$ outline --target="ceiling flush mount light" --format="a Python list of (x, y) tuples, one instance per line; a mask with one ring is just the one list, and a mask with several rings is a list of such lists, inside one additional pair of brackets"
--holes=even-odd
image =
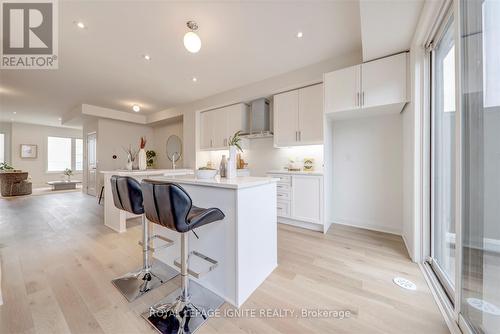
[(193, 82), (197, 82), (197, 78), (195, 77), (193, 77), (192, 80)]
[(135, 103), (132, 107), (132, 110), (135, 112), (139, 112), (140, 110), (140, 106), (136, 104)]
[(296, 33), (298, 34), (296, 36), (298, 37), (296, 38), (300, 38), (299, 39), (303, 37), (303, 33), (300, 31)]
[(143, 57), (145, 60), (150, 61), (151, 59), (150, 55), (146, 54), (144, 54)]
[(185, 47), (188, 51), (192, 53), (196, 53), (200, 51), (201, 45), (201, 40), (195, 31), (199, 28), (196, 22), (192, 21), (188, 21), (187, 26), (191, 31), (187, 32), (184, 36), (183, 42)]

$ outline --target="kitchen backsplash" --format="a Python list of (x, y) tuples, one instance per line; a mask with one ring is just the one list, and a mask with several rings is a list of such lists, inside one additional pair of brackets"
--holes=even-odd
[[(251, 139), (241, 157), (248, 163), (252, 176), (265, 176), (269, 170), (280, 170), (287, 166), (290, 159), (295, 160), (299, 167), (303, 168), (303, 162), (304, 158), (310, 158), (314, 160), (314, 170), (321, 170), (323, 167), (323, 145), (313, 145), (282, 148), (275, 148), (273, 145), (273, 138)], [(217, 169), (223, 154), (228, 155), (228, 151), (223, 150), (221, 151), (212, 151), (198, 152), (197, 159), (198, 167), (205, 166), (208, 161), (212, 161)]]

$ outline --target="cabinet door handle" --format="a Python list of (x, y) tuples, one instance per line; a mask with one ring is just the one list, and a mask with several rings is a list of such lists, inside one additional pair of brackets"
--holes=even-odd
[(362, 103), (361, 101), (362, 106), (364, 106), (365, 100), (365, 95), (363, 90), (362, 95)]
[(210, 147), (213, 147), (213, 141), (214, 140), (210, 139)]
[(295, 140), (298, 141), (298, 131), (295, 132), (296, 136)]
[(301, 141), (301, 131), (299, 131), (299, 141)]
[(360, 106), (360, 94), (358, 91), (356, 94), (356, 106)]

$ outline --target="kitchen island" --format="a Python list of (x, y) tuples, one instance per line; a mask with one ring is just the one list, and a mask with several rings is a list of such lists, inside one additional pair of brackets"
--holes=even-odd
[(193, 170), (187, 169), (148, 169), (146, 170), (133, 170), (131, 171), (125, 170), (104, 171), (100, 172), (104, 175), (104, 224), (108, 227), (120, 233), (125, 232), (126, 230), (126, 221), (131, 218), (138, 217), (124, 211), (120, 210), (114, 206), (112, 193), (110, 183), (111, 175), (126, 176), (131, 176), (139, 181), (145, 178), (162, 175), (184, 175), (193, 174)]
[[(195, 229), (198, 239), (194, 233), (189, 233), (190, 252), (194, 250), (217, 261), (217, 266), (212, 270), (208, 269), (209, 264), (200, 261), (195, 257), (190, 258), (190, 269), (194, 272), (208, 272), (193, 279), (203, 286), (209, 289), (236, 307), (240, 307), (245, 301), (271, 273), (277, 267), (277, 231), (276, 178), (262, 177), (238, 177), (231, 179), (217, 177), (212, 179), (198, 179), (192, 175), (187, 176), (164, 176), (148, 177), (153, 180), (176, 183), (183, 187), (192, 199), (193, 205), (204, 208), (218, 207), (225, 215), (225, 219)], [(175, 245), (154, 253), (155, 258), (178, 270), (174, 262), (180, 257), (180, 234), (154, 223), (154, 233), (175, 241)], [(156, 246), (161, 246), (163, 241), (155, 239)]]

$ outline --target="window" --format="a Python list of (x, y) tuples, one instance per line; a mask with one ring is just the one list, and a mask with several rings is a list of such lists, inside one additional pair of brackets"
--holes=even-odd
[(6, 162), (5, 161), (5, 135), (2, 133), (0, 133), (0, 163)]
[(81, 139), (75, 139), (75, 170), (78, 171), (82, 171), (83, 169), (83, 140)]
[(500, 333), (500, 291), (499, 287), (500, 267), (500, 204), (500, 49), (499, 45), (500, 31), (500, 1), (495, 0), (473, 1), (460, 1), (462, 15), (460, 24), (461, 30), (461, 98), (462, 148), (462, 173), (461, 244), (461, 268), (460, 275), (461, 285), (459, 308), (460, 314), (473, 332), (489, 334)]
[(456, 240), (455, 227), (455, 130), (456, 125), (455, 76), (454, 19), (451, 15), (442, 25), (441, 32), (435, 40), (435, 47), (431, 52), (432, 101), (431, 106), (431, 248), (432, 268), (452, 300), (454, 296), (455, 276), (455, 244)]
[(83, 140), (79, 139), (60, 137), (48, 137), (47, 144), (47, 172), (59, 172), (63, 171), (67, 168), (77, 171), (83, 170)]

